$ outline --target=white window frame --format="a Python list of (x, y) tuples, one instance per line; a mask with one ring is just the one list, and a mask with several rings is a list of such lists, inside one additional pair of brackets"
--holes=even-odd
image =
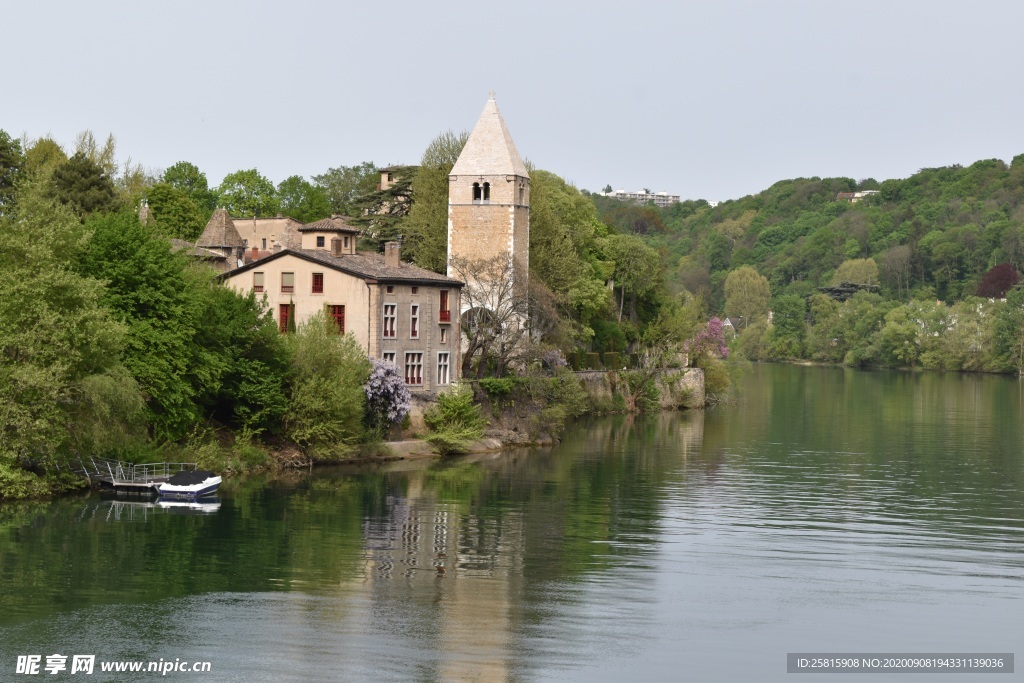
[(436, 375), (436, 385), (441, 386), (450, 384), (451, 375), (450, 374), (450, 368), (451, 356), (450, 352), (437, 352)]
[(419, 304), (410, 304), (410, 339), (418, 339), (420, 336), (420, 325), (419, 327), (420, 316), (419, 312), (420, 308)]
[(381, 356), (383, 360), (397, 366), (396, 362), (396, 358), (397, 352), (393, 351), (384, 351)]
[(393, 339), (397, 338), (397, 303), (383, 303), (383, 315), (382, 319), (383, 323), (382, 332), (382, 336), (387, 339)]
[(405, 382), (407, 386), (423, 386), (423, 361), (424, 353), (421, 351), (407, 351), (405, 354), (405, 361), (404, 372)]

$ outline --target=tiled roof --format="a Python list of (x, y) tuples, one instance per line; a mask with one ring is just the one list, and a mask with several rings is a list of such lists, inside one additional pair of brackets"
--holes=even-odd
[(529, 173), (514, 144), (492, 94), (450, 174), (459, 176), (494, 175), (514, 175), (522, 177), (529, 177)]
[(290, 255), (309, 261), (319, 263), (339, 271), (365, 279), (387, 282), (398, 282), (458, 286), (464, 285), (461, 281), (419, 267), (409, 263), (401, 262), (397, 267), (385, 265), (383, 255), (375, 253), (365, 253), (349, 254), (336, 257), (326, 250), (318, 249), (284, 249), (264, 259), (258, 260), (226, 273), (223, 277), (229, 277), (251, 269), (274, 259)]
[(196, 243), (199, 247), (243, 247), (244, 243), (227, 211), (222, 208), (218, 208), (214, 212)]
[(347, 222), (351, 219), (344, 216), (334, 216), (303, 225), (299, 229), (300, 232), (312, 231), (327, 232), (338, 232), (356, 234), (362, 233), (359, 229), (352, 226)]
[(214, 260), (226, 260), (227, 256), (206, 248), (198, 246), (188, 241), (175, 238), (170, 239), (172, 247), (172, 251), (184, 251), (187, 255), (200, 258)]

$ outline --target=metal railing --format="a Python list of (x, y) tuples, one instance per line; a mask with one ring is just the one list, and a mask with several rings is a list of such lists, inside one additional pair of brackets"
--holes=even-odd
[(90, 479), (95, 478), (108, 479), (112, 482), (116, 481), (144, 483), (154, 481), (165, 480), (174, 474), (184, 471), (193, 471), (197, 469), (197, 463), (154, 463), (136, 464), (101, 458), (92, 457), (82, 463), (86, 474)]

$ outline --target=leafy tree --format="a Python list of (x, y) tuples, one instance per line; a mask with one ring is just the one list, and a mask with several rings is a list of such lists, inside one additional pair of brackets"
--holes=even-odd
[(0, 128), (0, 216), (10, 211), (14, 200), (16, 184), (25, 166), (25, 156), (21, 148), (20, 140), (12, 138)]
[(253, 291), (243, 295), (232, 289), (211, 282), (212, 272), (199, 268), (191, 268), (186, 271), (186, 279), (197, 301), (194, 335), (192, 339), (193, 352), (197, 357), (197, 365), (205, 368), (203, 375), (211, 377), (209, 382), (191, 382), (205, 388), (196, 398), (206, 416), (254, 435), (264, 432), (278, 432), (288, 404), (285, 386), (289, 368), (288, 351), (269, 310)]
[(102, 146), (98, 143), (92, 131), (86, 130), (78, 134), (75, 143), (76, 154), (81, 154), (91, 162), (102, 169), (103, 173), (110, 178), (114, 178), (118, 169), (116, 159), (116, 139), (110, 133)]
[(49, 174), (56, 168), (68, 160), (63, 148), (51, 138), (47, 137), (38, 139), (28, 146), (25, 155), (25, 170), (32, 174)]
[(116, 210), (118, 204), (116, 192), (112, 182), (101, 166), (87, 158), (82, 152), (78, 152), (66, 162), (56, 167), (53, 172), (52, 181), (56, 198), (63, 204), (70, 206), (83, 219), (93, 213), (102, 213)]
[(290, 379), (291, 389), (289, 403), (284, 419), (285, 433), (312, 458), (318, 460), (334, 460), (346, 456), (362, 436), (365, 396), (364, 385), (370, 374), (370, 364), (363, 349), (352, 334), (339, 335), (335, 323), (320, 312), (298, 328), (297, 333), (286, 336), (292, 360)]
[(769, 303), (771, 295), (769, 283), (767, 279), (750, 266), (744, 266), (730, 272), (725, 281), (725, 310), (727, 315), (740, 317), (744, 318), (748, 325), (767, 316)]
[[(42, 181), (36, 180), (20, 190), (15, 213), (0, 218), (0, 282), (6, 294), (0, 300), (0, 471), (0, 480), (32, 484), (33, 476), (16, 472), (22, 463), (41, 470), (64, 462), (68, 457), (86, 452), (100, 452), (116, 446), (119, 438), (137, 428), (136, 415), (140, 402), (138, 390), (119, 362), (125, 331), (101, 303), (105, 291), (100, 280), (78, 274), (69, 267), (70, 259), (87, 237), (73, 213), (48, 197)], [(21, 493), (40, 492), (38, 480)], [(0, 499), (11, 495), (0, 482)]]
[(313, 185), (300, 176), (291, 176), (280, 183), (277, 188), (277, 194), (280, 204), (280, 208), (283, 213), (303, 223), (308, 223), (331, 216), (332, 210), (331, 202), (323, 188)]
[(862, 285), (879, 285), (879, 270), (875, 260), (869, 257), (864, 259), (852, 259), (843, 262), (832, 277), (831, 284), (836, 285), (844, 283), (850, 283)]
[(186, 161), (180, 161), (167, 168), (162, 175), (162, 182), (168, 184), (186, 194), (207, 216), (216, 208), (217, 194), (209, 189), (206, 175), (193, 164)]
[(1003, 263), (994, 266), (986, 272), (977, 288), (977, 296), (983, 297), (1002, 298), (1008, 290), (1019, 282), (1020, 276), (1016, 269), (1009, 263)]
[(803, 357), (806, 332), (806, 302), (802, 297), (791, 295), (784, 295), (775, 299), (772, 306), (773, 314), (771, 332), (769, 338), (773, 355), (777, 358), (793, 359)]
[(90, 219), (86, 225), (93, 237), (78, 256), (78, 271), (84, 275), (108, 282), (103, 301), (127, 327), (124, 363), (147, 397), (147, 406), (154, 435), (159, 439), (177, 439), (187, 434), (201, 415), (199, 395), (212, 391), (220, 374), (206, 364), (206, 349), (196, 347), (193, 342), (198, 317), (205, 312), (196, 291), (185, 278), (185, 257), (171, 252), (167, 240), (156, 237), (140, 223), (135, 213), (123, 212)]
[(236, 171), (225, 176), (217, 191), (219, 204), (229, 211), (230, 215), (240, 217), (265, 217), (275, 215), (279, 210), (279, 203), (274, 185), (254, 168), (253, 169)]
[(185, 192), (166, 182), (154, 184), (147, 192), (147, 199), (157, 230), (165, 236), (178, 238), (194, 242), (202, 232), (207, 221), (205, 213)]
[(635, 306), (637, 298), (650, 294), (657, 288), (660, 282), (660, 258), (656, 251), (647, 246), (639, 237), (628, 235), (611, 235), (604, 241), (604, 251), (615, 264), (615, 279), (620, 289), (618, 320), (621, 321), (626, 293), (630, 294), (631, 301), (630, 319), (636, 320)]
[(436, 272), (445, 272), (447, 259), (448, 177), (468, 138), (468, 132), (457, 134), (447, 131), (434, 139), (424, 152), (421, 163), (412, 181), (412, 205), (408, 215), (401, 225), (405, 240), (403, 248), (405, 255), (418, 265)]
[(357, 215), (356, 204), (362, 198), (372, 193), (378, 188), (379, 173), (375, 164), (371, 161), (366, 161), (358, 165), (349, 167), (343, 166), (328, 169), (324, 174), (313, 176), (313, 181), (325, 194), (330, 206), (330, 211), (343, 215), (352, 216)]
[(1004, 366), (1015, 368), (1019, 376), (1024, 374), (1024, 288), (1016, 287), (1007, 292), (1005, 305), (1000, 308), (996, 315), (994, 335), (995, 349)]
[(392, 180), (388, 186), (382, 186), (373, 192), (354, 199), (351, 208), (352, 224), (363, 228), (365, 238), (380, 249), (386, 241), (396, 241), (402, 238), (402, 225), (412, 206), (412, 180), (418, 168), (414, 166), (397, 166), (390, 169)]

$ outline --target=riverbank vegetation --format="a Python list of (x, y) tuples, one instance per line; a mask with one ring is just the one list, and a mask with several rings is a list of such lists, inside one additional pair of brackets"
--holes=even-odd
[[(963, 167), (924, 170), (905, 180), (799, 179), (780, 182), (760, 194), (714, 205), (699, 199), (662, 208), (627, 204), (579, 190), (547, 170), (531, 168), (530, 273), (490, 279), (522, 283), (498, 293), (509, 321), (468, 325), (462, 374), (475, 382), (475, 403), (454, 392), (429, 415), (439, 449), (456, 451), (479, 426), (463, 410), (478, 404), (491, 428), (552, 435), (584, 412), (653, 410), (655, 370), (695, 366), (703, 370), (708, 400), (722, 400), (729, 390), (727, 336), (735, 356), (764, 360), (806, 359), (832, 363), (1008, 372), (1024, 369), (1024, 293), (1016, 287), (1024, 254), (1024, 154), (1008, 165), (995, 159)], [(8, 295), (0, 302), (0, 498), (36, 496), (73, 485), (76, 459), (93, 454), (133, 460), (196, 459), (219, 471), (336, 461), (350, 456), (357, 445), (385, 440), (410, 412), (410, 398), (397, 371), (367, 359), (357, 343), (317, 318), (281, 336), (262, 301), (225, 288), (203, 267), (172, 247), (172, 239), (194, 240), (218, 204), (238, 215), (267, 215), (281, 211), (305, 221), (330, 212), (356, 214), (369, 250), (404, 234), (403, 254), (425, 268), (445, 269), (447, 170), (465, 144), (465, 135), (443, 134), (429, 145), (419, 166), (393, 167), (394, 186), (378, 190), (375, 164), (330, 168), (310, 181), (294, 175), (276, 186), (252, 168), (229, 174), (217, 188), (189, 161), (157, 173), (117, 161), (115, 140), (80, 134), (70, 155), (53, 139), (17, 140), (0, 130), (0, 278)], [(614, 370), (618, 398), (606, 406), (588, 401), (572, 369)], [(455, 263), (467, 277), (497, 264)], [(530, 329), (512, 324), (529, 313)]]

